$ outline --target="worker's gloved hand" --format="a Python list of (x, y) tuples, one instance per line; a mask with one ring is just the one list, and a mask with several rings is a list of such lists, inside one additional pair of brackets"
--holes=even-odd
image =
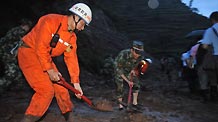
[(83, 92), (81, 88), (79, 83), (74, 83), (74, 88), (78, 90), (80, 93), (81, 94), (75, 94), (77, 98), (81, 99), (81, 97), (83, 94)]
[[(137, 72), (133, 69), (133, 70), (131, 70), (130, 74), (133, 76), (137, 76)], [(130, 77), (132, 77), (130, 76)], [(131, 79), (131, 78), (130, 79)]]
[(61, 73), (57, 71), (53, 70), (55, 69), (49, 69), (51, 70), (47, 70), (47, 72), (51, 81), (55, 81), (56, 82), (60, 80), (60, 77), (62, 77)]

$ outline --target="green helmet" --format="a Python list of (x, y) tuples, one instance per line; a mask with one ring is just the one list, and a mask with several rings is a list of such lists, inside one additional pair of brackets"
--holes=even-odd
[(138, 40), (134, 40), (133, 43), (132, 47), (135, 51), (135, 52), (139, 54), (143, 54), (144, 52), (144, 46), (143, 42)]

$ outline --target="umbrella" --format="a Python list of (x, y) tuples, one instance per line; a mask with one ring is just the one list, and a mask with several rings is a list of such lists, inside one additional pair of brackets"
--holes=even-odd
[(194, 39), (199, 40), (203, 38), (203, 33), (204, 35), (205, 30), (194, 30), (192, 31), (185, 36), (185, 38), (190, 39)]

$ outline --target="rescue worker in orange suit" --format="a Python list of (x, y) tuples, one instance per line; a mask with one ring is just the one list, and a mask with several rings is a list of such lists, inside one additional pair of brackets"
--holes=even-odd
[[(92, 17), (92, 13), (90, 8), (86, 4), (82, 3), (78, 3), (69, 8), (69, 15), (51, 14), (45, 15), (40, 18), (35, 26), (27, 35), (22, 38), (23, 44), (19, 47), (18, 54), (19, 65), (26, 79), (30, 86), (35, 92), (21, 122), (34, 122), (40, 119), (44, 115), (48, 108), (54, 96), (56, 99), (59, 107), (67, 122), (73, 122), (72, 112), (73, 106), (68, 90), (62, 86), (54, 83), (59, 81), (62, 75), (59, 71), (55, 64), (52, 60), (52, 58), (57, 56), (64, 55), (64, 61), (66, 65), (69, 72), (71, 83), (74, 85), (75, 89), (79, 90), (81, 94), (75, 94), (79, 98), (82, 96), (83, 92), (80, 86), (79, 73), (80, 71), (78, 63), (77, 52), (76, 54), (77, 47), (76, 43), (77, 37), (75, 31), (82, 31), (86, 25), (90, 24)], [(51, 44), (51, 40), (54, 41)]]

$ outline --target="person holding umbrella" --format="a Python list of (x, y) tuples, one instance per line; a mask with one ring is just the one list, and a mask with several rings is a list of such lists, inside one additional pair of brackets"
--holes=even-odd
[[(217, 101), (218, 99), (218, 93), (217, 89), (218, 79), (218, 11), (213, 11), (215, 12), (212, 12), (209, 18), (211, 22), (213, 25), (207, 29), (203, 37), (202, 44), (203, 44), (202, 47), (207, 50), (208, 50), (211, 45), (213, 48), (212, 54), (213, 56), (209, 62), (208, 60), (208, 64), (214, 64), (213, 69), (207, 70), (208, 76), (210, 83), (210, 96), (212, 101)], [(206, 55), (206, 50), (205, 53)]]

